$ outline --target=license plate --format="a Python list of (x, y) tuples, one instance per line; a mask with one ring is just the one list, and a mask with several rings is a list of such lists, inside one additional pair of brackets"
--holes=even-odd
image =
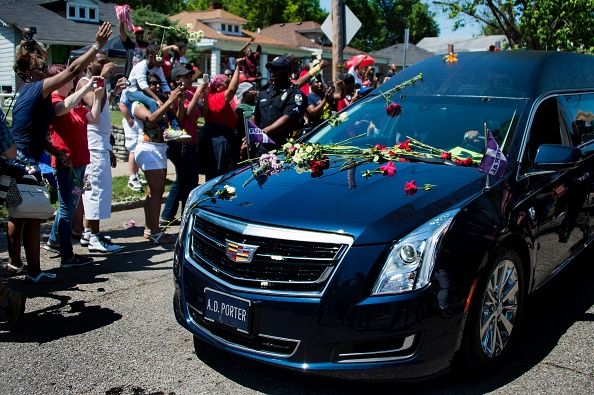
[(238, 332), (249, 333), (251, 321), (251, 301), (208, 288), (205, 288), (205, 299), (204, 318), (212, 322), (218, 323), (237, 330)]

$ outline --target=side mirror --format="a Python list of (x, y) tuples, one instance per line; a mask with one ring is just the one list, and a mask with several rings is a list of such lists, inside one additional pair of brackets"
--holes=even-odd
[(577, 167), (582, 156), (581, 149), (563, 145), (551, 144), (543, 144), (538, 149), (534, 162), (533, 170), (540, 171), (544, 171), (569, 170)]

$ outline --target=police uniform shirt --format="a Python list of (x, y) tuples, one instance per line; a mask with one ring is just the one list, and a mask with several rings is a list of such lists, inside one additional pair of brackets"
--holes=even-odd
[(255, 112), (255, 119), (260, 128), (264, 128), (272, 124), (283, 115), (287, 115), (290, 119), (280, 132), (271, 136), (278, 146), (285, 143), (290, 133), (294, 130), (299, 128), (304, 112), (307, 101), (302, 92), (293, 85), (281, 90), (271, 83), (267, 88), (259, 93), (257, 100)]

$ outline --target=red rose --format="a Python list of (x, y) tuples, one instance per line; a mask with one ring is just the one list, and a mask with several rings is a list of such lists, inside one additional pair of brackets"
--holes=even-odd
[(373, 149), (375, 150), (382, 151), (380, 150), (385, 150), (387, 147), (385, 145), (377, 144), (375, 145), (374, 145)]
[(459, 165), (468, 167), (473, 165), (473, 161), (472, 158), (468, 157), (469, 158), (461, 159), (456, 158), (455, 161), (456, 164)]
[(413, 194), (417, 192), (417, 188), (415, 180), (411, 180), (411, 181), (405, 183), (404, 189), (406, 194)]
[(445, 160), (451, 160), (452, 156), (450, 152), (442, 152), (441, 154), (441, 158)]
[(388, 154), (390, 157), (395, 157), (397, 154), (392, 151), (389, 151)]
[(409, 160), (401, 157), (401, 158), (398, 159), (399, 162), (409, 162)]
[(312, 173), (312, 177), (318, 177), (322, 175), (324, 166), (324, 161), (318, 160), (314, 160), (310, 161), (310, 169)]
[(412, 149), (410, 146), (410, 140), (406, 140), (405, 142), (399, 143), (397, 147), (402, 150), (408, 151), (412, 151)]
[(397, 103), (396, 103), (393, 102), (388, 105), (387, 105), (386, 109), (387, 115), (391, 117), (395, 117), (399, 115), (401, 113), (402, 107)]

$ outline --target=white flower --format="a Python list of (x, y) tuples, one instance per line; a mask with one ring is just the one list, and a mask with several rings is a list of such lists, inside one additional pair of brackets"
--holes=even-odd
[(348, 120), (348, 116), (346, 112), (344, 112), (340, 114), (337, 119), (341, 122), (343, 122), (347, 120)]
[(186, 26), (187, 29), (189, 30), (193, 29), (193, 25), (192, 23), (188, 23)]
[(225, 185), (224, 188), (226, 193), (230, 195), (235, 195), (236, 191), (235, 187), (227, 185)]
[(307, 146), (306, 151), (308, 153), (312, 153), (314, 149), (313, 146), (309, 145), (311, 146)]

